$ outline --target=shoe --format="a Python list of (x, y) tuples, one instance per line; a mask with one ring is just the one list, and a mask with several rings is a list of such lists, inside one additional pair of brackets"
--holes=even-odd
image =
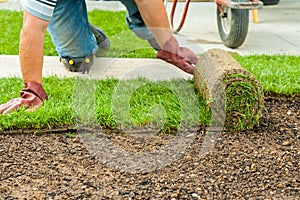
[(98, 45), (98, 49), (101, 50), (108, 50), (110, 47), (110, 41), (108, 37), (107, 36), (104, 31), (97, 27), (91, 24), (90, 25), (92, 32), (94, 35), (96, 39)]
[(93, 65), (95, 56), (92, 53), (86, 57), (82, 58), (77, 58), (63, 57), (65, 58), (60, 57), (59, 60), (68, 71), (75, 72), (81, 72), (84, 74), (85, 72), (89, 73), (90, 67)]
[[(64, 57), (60, 57), (59, 60), (68, 71), (75, 72), (81, 72), (84, 74), (85, 72), (89, 73), (89, 70), (93, 63), (95, 58), (95, 55), (91, 53), (91, 54), (87, 56), (82, 58)], [(98, 53), (99, 51), (100, 50), (108, 50), (110, 47), (110, 41), (106, 35), (101, 29), (96, 27), (96, 26), (90, 24), (90, 25), (92, 32), (94, 35), (95, 36), (98, 47)]]

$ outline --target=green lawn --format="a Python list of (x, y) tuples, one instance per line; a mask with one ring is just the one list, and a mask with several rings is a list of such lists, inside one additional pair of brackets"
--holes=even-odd
[(262, 55), (254, 55), (252, 56), (237, 56), (235, 57), (245, 69), (249, 70), (261, 83), (265, 92), (271, 94), (278, 96), (293, 96), (300, 95), (300, 56), (286, 56), (280, 55), (276, 56)]
[[(29, 128), (39, 129), (44, 128), (53, 128), (68, 125), (74, 126), (79, 125), (87, 120), (95, 120), (103, 127), (115, 128), (121, 116), (125, 120), (123, 126), (132, 121), (139, 126), (151, 123), (167, 131), (177, 128), (181, 122), (192, 124), (201, 124), (206, 125), (209, 121), (209, 110), (207, 104), (196, 91), (191, 80), (174, 80), (154, 83), (142, 78), (133, 80), (121, 81), (114, 79), (109, 79), (98, 81), (83, 81), (72, 78), (61, 79), (54, 77), (44, 78), (44, 87), (50, 97), (40, 109), (33, 113), (22, 110), (5, 115), (0, 115), (0, 130), (24, 129)], [(245, 69), (249, 70), (261, 83), (266, 94), (291, 97), (300, 96), (300, 56), (273, 56), (263, 55), (243, 56), (235, 55), (235, 57)], [(137, 38), (127, 27), (125, 23), (125, 12), (94, 11), (89, 13), (89, 18), (92, 23), (102, 28), (110, 38), (112, 45), (110, 50), (100, 56), (111, 57), (129, 57), (154, 58), (156, 52), (144, 41)], [(22, 23), (22, 12), (17, 12), (0, 10), (1, 23), (0, 28), (0, 55), (18, 55), (19, 35)], [(3, 78), (0, 82), (0, 103), (4, 103), (10, 99), (19, 96), (19, 92), (23, 85), (22, 80), (18, 78)], [(57, 55), (48, 32), (45, 38), (45, 55)], [(120, 86), (124, 87), (123, 91), (132, 91), (132, 85), (142, 85), (129, 94), (125, 92), (117, 93)], [(192, 95), (189, 102), (183, 102), (180, 96)], [(183, 116), (182, 110), (189, 114)], [(175, 91), (184, 91), (180, 95)], [(107, 18), (111, 20), (97, 20)], [(129, 102), (130, 107), (125, 106)], [(193, 92), (189, 91), (192, 87)]]
[[(125, 22), (125, 12), (96, 11), (91, 11), (93, 12), (89, 12), (89, 19), (91, 23), (97, 26), (102, 28), (109, 37), (111, 41), (111, 47), (109, 51), (104, 53), (98, 56), (109, 57), (148, 57), (155, 58), (155, 52), (146, 41), (142, 40), (135, 36), (133, 32), (129, 30)], [(23, 17), (22, 12), (2, 10), (0, 10), (1, 23), (0, 26), (0, 55), (17, 55), (19, 50), (18, 48), (19, 44), (19, 38), (20, 32), (22, 25), (22, 21)], [(57, 54), (55, 47), (52, 42), (50, 35), (46, 32), (45, 39), (44, 54), (48, 56), (56, 56)], [(108, 20), (100, 20), (102, 19), (110, 19)]]
[[(131, 126), (130, 122), (137, 126), (143, 126), (150, 123), (161, 128), (165, 131), (170, 131), (176, 128), (182, 123), (192, 125), (207, 124), (209, 118), (209, 114), (207, 104), (196, 91), (193, 82), (180, 79), (176, 79), (169, 81), (152, 82), (144, 78), (139, 78), (130, 80), (122, 81), (113, 78), (109, 78), (104, 80), (92, 80), (69, 78), (61, 79), (55, 76), (44, 78), (44, 87), (49, 96), (49, 100), (45, 101), (44, 106), (32, 113), (22, 109), (16, 112), (12, 112), (7, 115), (0, 115), (0, 130), (7, 130), (33, 128), (37, 129), (44, 128), (53, 128), (66, 125), (72, 126), (95, 123), (103, 127), (114, 128), (119, 121), (123, 123), (127, 126)], [(23, 84), (21, 79), (17, 78), (9, 78), (0, 80), (0, 89), (2, 94), (0, 98), (3, 103), (19, 95), (19, 91)], [(181, 111), (188, 114), (183, 116)], [(186, 96), (190, 100), (184, 100)]]

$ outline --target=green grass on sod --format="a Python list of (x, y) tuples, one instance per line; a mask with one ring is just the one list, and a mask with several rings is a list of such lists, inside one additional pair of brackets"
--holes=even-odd
[[(108, 128), (116, 128), (117, 122), (138, 126), (143, 126), (151, 124), (161, 127), (163, 132), (169, 132), (178, 128), (180, 124), (191, 125), (204, 125), (208, 123), (209, 119), (209, 111), (206, 103), (197, 92), (192, 81), (188, 81), (180, 79), (176, 79), (169, 81), (152, 82), (144, 78), (139, 78), (125, 81), (121, 81), (112, 78), (103, 80), (92, 80), (69, 78), (61, 79), (55, 76), (44, 79), (44, 87), (49, 96), (49, 100), (44, 102), (44, 106), (34, 112), (28, 112), (24, 109), (5, 115), (0, 115), (0, 130), (31, 129), (53, 128), (63, 126), (93, 125), (96, 124)], [(1, 103), (18, 96), (19, 90), (22, 86), (22, 80), (15, 78), (9, 78), (0, 80), (0, 89), (4, 95), (1, 96)], [(193, 98), (184, 99), (187, 96)], [(192, 93), (188, 94), (189, 89)], [(128, 113), (128, 118), (125, 117)], [(129, 93), (125, 92), (132, 91)]]
[[(44, 78), (44, 86), (50, 98), (40, 109), (33, 113), (27, 112), (23, 109), (6, 115), (0, 115), (0, 130), (33, 129), (52, 128), (69, 125), (74, 126), (81, 123), (87, 123), (91, 120), (104, 127), (115, 128), (119, 123), (118, 117), (122, 116), (125, 124), (132, 122), (138, 126), (143, 126), (147, 124), (155, 124), (162, 127), (165, 132), (175, 129), (182, 123), (206, 125), (209, 121), (209, 110), (206, 101), (195, 91), (197, 102), (188, 102), (183, 104), (178, 95), (169, 87), (177, 85), (179, 91), (185, 91), (185, 87), (194, 88), (192, 81), (178, 80), (167, 81), (163, 83), (154, 83), (144, 79), (129, 80), (124, 83), (115, 79), (108, 79), (95, 82), (83, 81), (90, 93), (80, 92), (77, 79), (71, 78), (60, 79), (56, 77)], [(263, 87), (265, 93), (280, 96), (296, 97), (300, 95), (300, 56), (270, 56), (266, 55), (242, 56), (234, 55), (236, 59), (259, 80)], [(129, 57), (154, 58), (156, 53), (147, 42), (139, 39), (128, 29), (125, 23), (125, 12), (94, 11), (89, 13), (89, 18), (92, 23), (102, 28), (110, 38), (112, 45), (110, 50), (100, 55), (107, 57)], [(0, 28), (0, 55), (18, 55), (19, 35), (22, 24), (22, 12), (0, 10), (1, 23)], [(1, 78), (0, 83), (0, 103), (4, 103), (11, 99), (19, 96), (19, 92), (23, 85), (22, 80), (18, 78)], [(116, 104), (117, 100), (123, 100), (121, 95), (115, 95), (116, 90), (121, 84), (129, 88), (142, 82), (144, 84), (130, 94), (128, 114), (126, 110), (122, 110), (122, 105)], [(45, 55), (57, 55), (55, 48), (48, 33), (45, 37)], [(193, 105), (199, 105), (197, 118), (193, 115), (181, 116), (185, 113), (195, 113)], [(84, 94), (93, 94), (95, 98), (85, 97)], [(109, 18), (111, 20), (100, 20)], [(77, 94), (81, 95), (79, 99)]]
[(242, 66), (253, 74), (261, 83), (265, 93), (278, 96), (288, 96), (292, 97), (295, 96), (300, 95), (300, 56), (292, 56), (278, 55), (274, 56), (266, 55), (255, 55), (251, 56), (235, 56)]

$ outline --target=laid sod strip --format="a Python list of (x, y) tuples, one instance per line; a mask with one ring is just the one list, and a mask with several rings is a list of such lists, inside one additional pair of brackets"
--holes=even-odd
[[(0, 115), (0, 130), (36, 129), (37, 133), (39, 129), (54, 129), (60, 127), (76, 127), (82, 125), (96, 125), (104, 128), (121, 129), (120, 125), (127, 126), (128, 123), (137, 127), (150, 126), (154, 126), (159, 130), (156, 132), (172, 132), (180, 128), (184, 125), (193, 126), (206, 125), (210, 119), (206, 101), (198, 94), (192, 81), (176, 79), (168, 81), (153, 82), (143, 78), (128, 80), (107, 79), (103, 80), (93, 80), (69, 78), (60, 79), (55, 76), (44, 78), (44, 87), (49, 95), (49, 100), (45, 101), (44, 105), (33, 113), (26, 112), (24, 108), (6, 115)], [(4, 103), (10, 99), (19, 96), (19, 90), (23, 87), (22, 80), (17, 78), (9, 78), (0, 80), (0, 89), (5, 96), (1, 98), (1, 103)], [(129, 102), (127, 108), (122, 95), (126, 95), (125, 96)], [(183, 97), (190, 95), (190, 97), (183, 101)], [(124, 118), (120, 117), (127, 113)]]
[(252, 73), (258, 80), (261, 84), (263, 88), (266, 95), (279, 96), (284, 96), (291, 97), (300, 96), (300, 56), (292, 56), (278, 55), (274, 56), (268, 55), (261, 55), (241, 56), (235, 55), (234, 58), (246, 69)]
[(217, 123), (224, 124), (226, 128), (236, 130), (241, 130), (249, 128), (258, 123), (263, 108), (264, 94), (261, 86), (257, 79), (252, 74), (241, 67), (241, 66), (230, 54), (223, 50), (219, 49), (212, 49), (201, 55), (200, 60), (197, 64), (195, 74), (195, 84), (199, 90), (205, 97), (206, 99), (210, 99), (213, 116)]
[[(252, 73), (258, 80), (262, 86), (266, 95), (287, 96), (291, 97), (300, 96), (300, 56), (280, 55), (258, 55), (244, 56), (234, 55), (234, 57), (241, 65), (245, 69)], [(91, 23), (102, 28), (111, 40), (111, 49), (106, 52), (99, 52), (98, 56), (109, 57), (146, 58), (155, 58), (156, 53), (149, 45), (146, 41), (140, 39), (129, 30), (125, 23), (125, 18), (126, 12), (116, 12), (95, 10), (88, 13), (89, 19)], [(0, 16), (1, 20), (0, 27), (0, 55), (18, 55), (19, 51), (19, 35), (21, 30), (23, 17), (23, 12), (0, 10)], [(44, 54), (48, 56), (57, 56), (57, 53), (53, 44), (50, 36), (47, 31), (45, 38)], [(101, 20), (109, 18), (111, 20)]]
[[(9, 129), (43, 128), (48, 127), (50, 128), (68, 125), (74, 126), (75, 121), (72, 96), (74, 92), (74, 84), (77, 82), (73, 79), (64, 79), (60, 80), (54, 77), (45, 79), (45, 87), (51, 98), (45, 104), (42, 108), (37, 111), (38, 114), (28, 113), (23, 110), (12, 113), (8, 116), (0, 116), (0, 130)], [(244, 56), (234, 55), (243, 68), (247, 70), (253, 74), (261, 84), (266, 95), (286, 96), (291, 97), (300, 96), (300, 56), (272, 56), (264, 55)], [(99, 56), (112, 57), (137, 57), (154, 58), (156, 53), (152, 50), (147, 42), (138, 38), (129, 30), (124, 21), (125, 12), (96, 11), (88, 12), (90, 21), (104, 30), (112, 41), (112, 46), (110, 50), (106, 52), (100, 52)], [(228, 73), (226, 96), (231, 96), (231, 102), (227, 101), (228, 112), (232, 116), (240, 116), (242, 121), (238, 120), (234, 121), (237, 127), (244, 126), (241, 122), (252, 115), (239, 112), (239, 107), (250, 112), (252, 108), (252, 103), (257, 102), (256, 95), (252, 96), (255, 89), (250, 82), (246, 84), (238, 82), (231, 81), (240, 77), (244, 80), (248, 79), (243, 73), (235, 72), (230, 77)], [(0, 24), (0, 54), (9, 55), (18, 55), (19, 35), (21, 29), (23, 12), (0, 10), (0, 16), (2, 20)], [(97, 107), (97, 118), (104, 127), (115, 127), (117, 124), (114, 117), (111, 113), (111, 94), (108, 92), (115, 92), (105, 89), (101, 92), (107, 91), (105, 97), (100, 95), (96, 102), (101, 103), (107, 101), (109, 106)], [(23, 86), (22, 80), (13, 78), (11, 79), (1, 79), (0, 88), (1, 92), (0, 103), (3, 103), (14, 97), (19, 96), (19, 91)], [(158, 113), (156, 120), (159, 125), (161, 119), (165, 119), (165, 114), (157, 112), (161, 106), (150, 106), (148, 110), (151, 114), (135, 114), (144, 119), (150, 116), (154, 113)], [(58, 55), (48, 33), (45, 35), (45, 55)], [(181, 118), (175, 115), (166, 114), (170, 120), (165, 123), (164, 129), (171, 129), (179, 124), (178, 119)], [(209, 120), (206, 113), (209, 113), (209, 109), (203, 108), (203, 114), (200, 108), (200, 123), (208, 124)], [(113, 88), (116, 80), (106, 80), (106, 87)], [(208, 99), (199, 101), (206, 105), (206, 100), (210, 106), (216, 100), (212, 98), (207, 98)], [(153, 122), (138, 120), (138, 122), (132, 117), (134, 123), (142, 125)], [(221, 110), (216, 109), (220, 116), (224, 115)], [(98, 19), (106, 19), (108, 18), (112, 19), (104, 21)], [(249, 96), (249, 98), (241, 98), (240, 93), (244, 97)], [(221, 91), (214, 91), (216, 95)], [(211, 77), (216, 76), (212, 72)], [(222, 99), (218, 103), (223, 104)], [(171, 102), (175, 103), (174, 98)], [(249, 103), (243, 103), (249, 100)], [(105, 85), (101, 80), (101, 84)]]
[[(161, 130), (163, 132), (170, 132), (175, 131), (183, 126), (195, 126), (207, 124), (209, 113), (207, 110), (206, 102), (201, 99), (192, 82), (181, 79), (175, 79), (168, 81), (161, 81), (153, 82), (145, 78), (139, 78), (130, 80), (115, 80), (111, 86), (109, 91), (102, 88), (102, 84), (92, 80), (80, 79), (76, 80), (74, 91), (74, 106), (76, 122), (76, 126), (85, 126), (98, 125), (104, 127), (121, 129), (122, 132), (127, 132), (131, 130), (135, 130), (139, 127)], [(110, 120), (105, 121), (108, 117)]]

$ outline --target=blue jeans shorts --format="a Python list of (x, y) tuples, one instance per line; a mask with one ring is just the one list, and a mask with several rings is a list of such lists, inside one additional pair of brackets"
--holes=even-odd
[[(48, 30), (51, 36), (57, 51), (60, 57), (64, 57), (81, 58), (91, 54), (92, 53), (96, 53), (98, 49), (96, 39), (92, 33), (89, 24), (87, 14), (87, 10), (85, 0), (45, 0), (46, 3), (39, 3), (42, 1), (34, 0), (21, 0), (21, 3), (24, 9), (29, 13), (39, 18), (50, 22), (49, 23)], [(52, 6), (49, 6), (50, 2), (52, 3)]]
[[(83, 58), (92, 53), (96, 53), (98, 49), (96, 39), (92, 33), (89, 24), (87, 13), (86, 3), (85, 0), (43, 0), (47, 3), (40, 3), (43, 1), (33, 0), (21, 0), (21, 3), (24, 9), (29, 13), (44, 20), (49, 21), (48, 30), (51, 36), (57, 51), (60, 57)], [(148, 41), (154, 38), (145, 25), (140, 15), (136, 4), (134, 0), (119, 0), (127, 8), (126, 22), (129, 28), (140, 38)]]

